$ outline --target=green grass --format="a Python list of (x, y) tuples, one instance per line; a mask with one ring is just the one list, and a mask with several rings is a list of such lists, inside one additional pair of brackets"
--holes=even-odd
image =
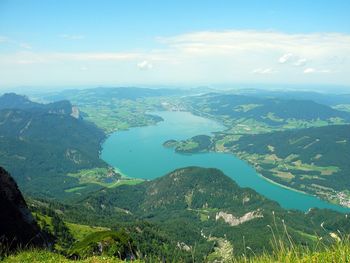
[(107, 187), (110, 188), (117, 187), (123, 185), (134, 185), (139, 184), (145, 181), (143, 179), (133, 178), (124, 178), (120, 180), (114, 184)]
[(65, 190), (65, 192), (70, 193), (76, 192), (82, 190), (86, 188), (85, 186), (78, 186), (76, 187), (70, 188)]
[(200, 145), (198, 143), (190, 140), (187, 141), (183, 143), (181, 143), (177, 146), (177, 150), (182, 151), (188, 151), (196, 148)]
[[(73, 177), (78, 179), (80, 184), (89, 184), (91, 183), (100, 185), (104, 187), (107, 187), (119, 181), (120, 177), (120, 175), (109, 168), (95, 168), (91, 169), (87, 169), (81, 170), (77, 173), (69, 173), (68, 176)], [(65, 190), (67, 191), (71, 191), (70, 188), (69, 190)]]
[(333, 107), (333, 108), (338, 110), (350, 112), (350, 104), (340, 104)]
[[(66, 222), (65, 223), (68, 228), (69, 228), (70, 232), (77, 241), (79, 241), (83, 239), (87, 236), (93, 233), (110, 230), (108, 229), (110, 228), (95, 226), (84, 225)], [(48, 230), (52, 232), (53, 230), (52, 221), (52, 217), (38, 213), (33, 213), (33, 214), (38, 220), (40, 226), (43, 227), (43, 223), (44, 225), (45, 223), (48, 228)]]
[[(17, 254), (7, 257), (4, 261), (4, 263), (37, 263), (41, 262), (50, 263), (64, 263), (68, 262), (87, 263), (101, 263), (99, 262), (108, 263), (112, 263), (126, 262), (114, 257), (96, 256), (81, 260), (70, 260), (59, 254), (55, 253), (45, 250), (26, 250), (28, 251), (23, 251)], [(141, 262), (139, 261), (132, 261), (135, 262)]]
[(81, 186), (71, 188), (64, 190), (67, 192), (78, 192), (86, 187), (85, 185), (90, 184), (95, 184), (99, 185), (103, 187), (110, 188), (117, 187), (123, 185), (135, 185), (143, 182), (145, 180), (134, 178), (130, 178), (123, 176), (116, 172), (108, 168), (95, 168), (91, 169), (81, 170), (77, 173), (71, 173), (67, 175), (78, 179)]
[[(254, 255), (254, 249), (247, 247), (244, 255), (232, 255), (232, 254), (229, 250), (232, 248), (221, 239), (221, 243), (213, 254), (209, 255), (206, 262), (212, 262), (221, 258), (225, 258), (224, 262), (241, 263), (269, 263), (273, 262), (280, 263), (326, 263), (330, 262), (339, 263), (343, 263), (350, 262), (350, 244), (349, 240), (337, 242), (333, 246), (320, 248), (319, 251), (312, 251), (306, 247), (297, 247), (276, 241), (275, 248), (272, 254), (265, 253), (261, 255)], [(25, 250), (5, 258), (4, 263), (37, 263), (41, 262), (50, 263), (64, 263), (68, 262), (87, 263), (99, 263), (101, 262), (112, 263), (124, 262), (115, 257), (100, 256), (96, 256), (81, 260), (70, 260), (61, 255), (45, 250)], [(136, 260), (135, 262), (144, 262), (142, 261)], [(233, 248), (233, 254), (234, 254), (234, 246)], [(161, 262), (156, 260), (154, 262)]]
[(78, 241), (80, 241), (84, 239), (87, 236), (93, 233), (98, 232), (107, 231), (110, 229), (103, 227), (97, 227), (85, 225), (76, 224), (72, 223), (67, 223), (66, 221), (66, 224), (74, 238)]
[(247, 112), (258, 107), (263, 106), (260, 104), (241, 104), (243, 105), (239, 105), (234, 108), (235, 111), (242, 112)]
[[(229, 262), (246, 263), (268, 263), (272, 262), (297, 263), (319, 263), (323, 262), (326, 263), (330, 262), (339, 263), (343, 263), (350, 262), (350, 247), (349, 240), (345, 242), (338, 242), (332, 246), (321, 249), (319, 252), (314, 252), (310, 251), (307, 247), (287, 247), (283, 244), (278, 244), (278, 248), (274, 250), (272, 255), (266, 253), (260, 256), (256, 256), (251, 258), (246, 257), (236, 258), (233, 259)], [(250, 251), (250, 253), (254, 253), (254, 251)]]
[(159, 100), (147, 100), (137, 101), (124, 99), (120, 100), (113, 98), (109, 100), (103, 101), (84, 102), (80, 102), (79, 99), (77, 100), (80, 110), (88, 115), (86, 119), (94, 123), (99, 127), (103, 129), (106, 133), (110, 133), (119, 130), (125, 130), (131, 127), (137, 127), (150, 125), (158, 123), (156, 122), (158, 121), (145, 113), (148, 111), (156, 110), (156, 106), (160, 104)]

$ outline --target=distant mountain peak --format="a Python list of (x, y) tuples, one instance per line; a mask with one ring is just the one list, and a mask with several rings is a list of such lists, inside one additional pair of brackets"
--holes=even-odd
[(73, 107), (69, 100), (63, 100), (46, 104), (39, 103), (31, 101), (28, 97), (23, 95), (19, 95), (15, 93), (6, 93), (0, 97), (0, 110), (5, 109), (11, 110), (15, 109), (28, 110), (38, 112), (54, 114), (63, 114), (70, 115), (75, 118), (79, 118), (79, 112), (77, 107)]

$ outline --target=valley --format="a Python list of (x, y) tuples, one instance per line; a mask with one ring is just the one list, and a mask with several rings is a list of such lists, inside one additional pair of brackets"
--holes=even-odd
[[(348, 211), (338, 206), (333, 206), (315, 197), (284, 188), (278, 185), (265, 180), (251, 167), (231, 154), (219, 153), (212, 152), (196, 154), (188, 151), (184, 154), (177, 153), (163, 146), (163, 143), (170, 138), (175, 138), (181, 140), (190, 137), (195, 134), (206, 133), (205, 138), (209, 138), (210, 132), (217, 132), (225, 128), (219, 124), (208, 119), (196, 116), (186, 112), (157, 112), (156, 114), (162, 117), (164, 121), (155, 126), (141, 127), (114, 133), (103, 143), (101, 158), (114, 167), (116, 167), (125, 174), (134, 178), (153, 179), (175, 169), (186, 166), (214, 167), (223, 171), (238, 183), (241, 187), (249, 187), (254, 189), (265, 196), (280, 203), (283, 207), (288, 208), (299, 209), (305, 211), (312, 207), (331, 208), (342, 211)], [(154, 160), (164, 165), (155, 167)], [(149, 155), (150, 151), (153, 155)]]
[(350, 263), (350, 1), (343, 0), (305, 1), (283, 1), (271, 0), (229, 1), (176, 0), (162, 1), (64, 0), (56, 1), (24, 0), (0, 0), (0, 262), (9, 263), (261, 263)]
[[(195, 114), (212, 118), (225, 124), (226, 129), (216, 133), (212, 136), (196, 136), (178, 142), (172, 138), (163, 144), (167, 147), (173, 147), (177, 153), (218, 152), (231, 153), (246, 161), (265, 177), (272, 181), (297, 190), (315, 195), (330, 202), (347, 207), (350, 207), (350, 197), (348, 193), (346, 184), (348, 180), (346, 175), (350, 169), (347, 163), (349, 152), (347, 145), (348, 129), (347, 123), (349, 115), (345, 112), (335, 111), (327, 106), (307, 101), (280, 101), (276, 105), (276, 101), (269, 99), (251, 98), (246, 96), (228, 95), (215, 95), (203, 96), (190, 101), (197, 107), (190, 106), (190, 110)], [(345, 153), (340, 157), (335, 158), (336, 152)], [(209, 115), (210, 109), (208, 105), (213, 105), (214, 110)], [(292, 116), (294, 107), (299, 110)], [(226, 100), (228, 104), (223, 104), (222, 97)], [(305, 151), (308, 157), (298, 152)], [(220, 111), (216, 110), (218, 106), (224, 109)], [(287, 111), (290, 116), (285, 120), (286, 116)], [(264, 137), (264, 143), (259, 139)], [(306, 110), (300, 110), (304, 106)]]
[[(3, 119), (0, 129), (4, 144), (0, 145), (3, 154), (2, 163), (15, 177), (26, 196), (33, 214), (40, 227), (55, 237), (55, 251), (79, 258), (90, 257), (99, 241), (106, 245), (106, 251), (112, 251), (114, 243), (122, 245), (124, 241), (133, 242), (131, 249), (121, 246), (125, 258), (138, 251), (141, 258), (150, 255), (154, 257), (180, 258), (188, 262), (192, 256), (201, 261), (205, 257), (212, 261), (226, 259), (242, 253), (250, 254), (242, 244), (243, 237), (246, 246), (255, 248), (251, 256), (273, 248), (263, 240), (273, 240), (273, 232), (267, 226), (273, 224), (282, 242), (288, 241), (288, 234), (299, 245), (314, 246), (320, 236), (325, 244), (331, 244), (337, 236), (336, 231), (348, 232), (347, 208), (348, 192), (340, 190), (346, 182), (348, 129), (346, 112), (341, 112), (326, 106), (316, 105), (317, 111), (311, 110), (314, 104), (306, 102), (309, 113), (304, 110), (303, 115), (280, 116), (278, 105), (287, 102), (263, 101), (252, 98), (230, 97), (229, 103), (235, 103), (233, 117), (226, 112), (204, 109), (198, 104), (204, 96), (191, 93), (166, 94), (148, 90), (143, 98), (139, 89), (126, 91), (126, 98), (119, 94), (118, 88), (103, 92), (94, 90), (70, 91), (61, 98), (75, 101), (54, 104), (31, 103), (28, 99), (11, 95), (14, 102), (2, 109)], [(45, 155), (35, 154), (35, 161), (29, 158), (34, 151), (26, 152), (23, 144), (45, 147)], [(56, 122), (51, 132), (51, 137), (43, 137), (40, 131), (47, 123)], [(66, 135), (63, 143), (54, 147), (51, 143), (62, 134)], [(48, 101), (51, 95), (43, 94), (38, 101)], [(23, 166), (11, 166), (15, 160), (22, 160)], [(319, 118), (313, 119), (318, 110), (324, 113)], [(335, 157), (334, 152), (344, 152), (342, 158)], [(67, 163), (57, 162), (62, 156), (67, 158)], [(262, 105), (268, 109), (254, 113)], [(42, 168), (37, 164), (49, 159)], [(18, 144), (11, 153), (9, 146)], [(45, 171), (55, 171), (55, 177)], [(53, 98), (59, 99), (61, 95), (56, 93)], [(287, 226), (288, 232), (286, 237), (283, 231)], [(321, 147), (319, 142), (326, 146), (327, 151)], [(62, 171), (53, 167), (65, 167)], [(255, 239), (256, 234), (264, 239)], [(48, 155), (58, 157), (48, 159)], [(247, 104), (240, 104), (242, 99)]]
[[(74, 107), (67, 101), (63, 103), (39, 104), (14, 95), (3, 99), (5, 108), (22, 107), (21, 111), (27, 115), (28, 121), (23, 120), (23, 126), (8, 126), (4, 132), (16, 130), (23, 133), (23, 127), (33, 129), (34, 116), (42, 116), (51, 106), (57, 113), (49, 109), (50, 113), (47, 117), (53, 118), (65, 116), (74, 121), (73, 116), (68, 116), (74, 108), (78, 108), (78, 117), (83, 125), (93, 122), (100, 131), (99, 140), (94, 151), (104, 160), (96, 160), (99, 164), (83, 165), (74, 149), (66, 149), (65, 155), (77, 166), (74, 170), (63, 172), (66, 177), (64, 186), (59, 186), (56, 192), (51, 189), (52, 197), (61, 199), (82, 198), (89, 193), (105, 187), (115, 187), (125, 184), (138, 184), (144, 179), (154, 178), (174, 169), (190, 165), (205, 165), (211, 162), (202, 154), (195, 157), (194, 153), (207, 152), (230, 153), (249, 163), (256, 171), (255, 177), (260, 178), (260, 174), (274, 183), (317, 196), (332, 203), (348, 207), (350, 198), (346, 186), (340, 181), (332, 178), (343, 178), (349, 169), (346, 163), (346, 154), (342, 156), (343, 160), (332, 159), (331, 153), (324, 154), (324, 149), (317, 147), (326, 141), (326, 148), (333, 147), (333, 152), (342, 151), (347, 152), (347, 132), (345, 124), (350, 115), (343, 111), (338, 111), (328, 106), (308, 101), (298, 101), (299, 107), (305, 107), (305, 111), (293, 111), (296, 100), (275, 99), (231, 94), (217, 94), (197, 95), (190, 91), (136, 89), (110, 89), (74, 90), (51, 94), (44, 94), (37, 99), (44, 101), (62, 99), (68, 99), (74, 102)], [(255, 183), (244, 176), (232, 176), (243, 186), (253, 186), (258, 191), (283, 204), (272, 191), (264, 191), (260, 181)], [(336, 144), (326, 138), (321, 140), (317, 132), (321, 135), (328, 126), (333, 137), (339, 135)], [(163, 158), (163, 163), (172, 163), (167, 167), (154, 169), (154, 158)], [(294, 134), (288, 130), (297, 131), (302, 135), (291, 138), (283, 138), (283, 134)], [(27, 156), (16, 153), (9, 160), (21, 160)], [(184, 157), (179, 154), (172, 155), (172, 147), (178, 153), (189, 153), (193, 155)], [(31, 181), (21, 178), (19, 184), (31, 185)], [(111, 147), (106, 141), (102, 146), (97, 145), (107, 139), (109, 141), (116, 140)], [(138, 145), (132, 146), (138, 140), (144, 140), (143, 149)], [(311, 153), (303, 157), (297, 152), (303, 150)], [(292, 142), (287, 146), (282, 146), (278, 140)], [(183, 111), (188, 111), (203, 118), (192, 117)], [(168, 149), (157, 149), (162, 143)], [(6, 143), (16, 138), (12, 136), (6, 139)], [(288, 154), (283, 152), (286, 147), (290, 148)], [(231, 160), (224, 166), (228, 170)], [(3, 109), (4, 114), (9, 114), (8, 109)], [(289, 206), (287, 201), (286, 207), (299, 208), (296, 206)], [(16, 176), (16, 170), (9, 169)], [(171, 115), (179, 115), (171, 120)], [(251, 145), (251, 141), (255, 141), (256, 145)], [(148, 150), (154, 155), (147, 155)], [(72, 133), (72, 138), (78, 129)], [(332, 184), (338, 181), (338, 186)], [(308, 209), (306, 204), (302, 209)], [(331, 161), (324, 162), (326, 158)], [(344, 131), (341, 136), (342, 126)]]

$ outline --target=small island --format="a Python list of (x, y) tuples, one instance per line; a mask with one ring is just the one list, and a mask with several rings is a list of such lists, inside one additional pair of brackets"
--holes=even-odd
[(174, 148), (175, 152), (182, 153), (196, 153), (209, 151), (211, 149), (212, 141), (210, 136), (206, 135), (198, 135), (189, 139), (181, 141), (173, 140), (175, 139), (168, 140), (162, 144), (164, 145), (162, 146), (169, 148)]

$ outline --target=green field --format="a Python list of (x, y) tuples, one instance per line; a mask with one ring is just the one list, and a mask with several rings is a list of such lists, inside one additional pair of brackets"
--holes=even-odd
[(106, 96), (105, 98), (96, 100), (94, 97), (90, 97), (86, 95), (78, 96), (71, 95), (69, 99), (78, 106), (85, 119), (94, 123), (108, 134), (117, 130), (124, 130), (133, 127), (152, 125), (162, 120), (158, 117), (147, 113), (161, 109), (164, 109), (164, 105), (170, 105), (170, 99), (165, 97), (157, 97), (134, 99), (119, 98), (111, 96), (111, 97)]
[(130, 178), (123, 176), (117, 172), (110, 168), (95, 168), (91, 169), (80, 170), (78, 173), (69, 173), (68, 176), (78, 179), (80, 184), (81, 185), (64, 190), (69, 193), (76, 192), (74, 193), (79, 193), (80, 190), (84, 190), (88, 184), (95, 184), (103, 187), (110, 188), (117, 187), (123, 185), (134, 185), (142, 182), (145, 180), (134, 178)]
[(333, 108), (338, 110), (350, 112), (350, 104), (340, 104), (333, 107)]

